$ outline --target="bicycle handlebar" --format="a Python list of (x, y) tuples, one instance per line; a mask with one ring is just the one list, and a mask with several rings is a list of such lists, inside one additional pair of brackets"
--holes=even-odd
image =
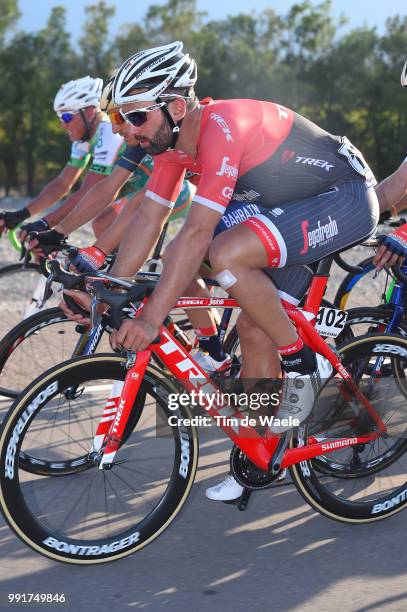
[[(98, 300), (108, 305), (110, 310), (109, 312), (113, 325), (117, 330), (120, 327), (123, 319), (122, 312), (124, 308), (134, 302), (134, 303), (141, 302), (143, 299), (151, 294), (156, 284), (156, 281), (148, 281), (132, 286), (126, 293), (118, 293), (111, 290), (106, 287), (102, 280), (97, 280), (92, 283), (92, 291)], [(154, 343), (160, 341), (156, 339)]]
[(401, 283), (407, 286), (407, 276), (401, 269), (400, 264), (395, 264), (397, 265), (392, 266), (393, 273), (397, 280)]
[(62, 269), (59, 260), (52, 260), (47, 263), (50, 270), (51, 275), (53, 280), (62, 284), (64, 288), (71, 289), (85, 289), (85, 284), (86, 274), (75, 274)]

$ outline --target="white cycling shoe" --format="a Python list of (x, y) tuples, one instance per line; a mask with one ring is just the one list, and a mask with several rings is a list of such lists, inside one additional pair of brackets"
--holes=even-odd
[[(205, 495), (208, 499), (217, 501), (230, 502), (239, 499), (243, 492), (243, 488), (235, 479), (232, 475), (228, 475), (222, 482), (212, 487), (206, 489)], [(286, 475), (286, 470), (283, 469), (276, 480), (278, 482), (283, 481)]]
[[(311, 413), (317, 396), (332, 374), (333, 368), (329, 361), (321, 355), (316, 353), (317, 369), (311, 374), (304, 375), (294, 372), (289, 372), (285, 374), (283, 380), (282, 397), (280, 405), (270, 428), (272, 433), (279, 434), (288, 431), (305, 420)], [(293, 424), (294, 420), (299, 421)]]
[(204, 353), (199, 351), (193, 355), (194, 360), (198, 363), (199, 366), (209, 374), (220, 373), (229, 369), (232, 362), (230, 356), (226, 355), (225, 359), (221, 361), (218, 361), (211, 357), (208, 353)]

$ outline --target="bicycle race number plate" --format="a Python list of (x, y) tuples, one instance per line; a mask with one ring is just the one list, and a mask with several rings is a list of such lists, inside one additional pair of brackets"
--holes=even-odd
[(324, 307), (323, 306), (319, 308), (316, 324), (316, 328), (320, 335), (335, 338), (342, 332), (346, 322), (348, 313), (339, 309)]

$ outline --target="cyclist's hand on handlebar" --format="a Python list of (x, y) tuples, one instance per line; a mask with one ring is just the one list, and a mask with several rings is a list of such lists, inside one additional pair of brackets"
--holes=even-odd
[(110, 344), (114, 350), (123, 347), (130, 350), (139, 351), (145, 350), (159, 334), (159, 329), (146, 320), (142, 320), (141, 316), (134, 320), (125, 319), (119, 329), (113, 331), (110, 337)]
[(401, 264), (407, 256), (407, 224), (404, 224), (395, 231), (388, 235), (382, 235), (377, 237), (380, 246), (373, 260), (377, 270), (381, 270), (385, 266), (390, 267), (398, 263)]
[(77, 253), (71, 260), (72, 264), (78, 272), (83, 273), (89, 273), (91, 274), (99, 269), (103, 265), (107, 255), (96, 246), (91, 246), (89, 247), (80, 249)]
[(8, 211), (0, 212), (0, 235), (5, 229), (9, 230), (13, 229), (22, 222), (29, 217), (30, 217), (30, 213), (26, 207), (16, 211)]
[[(90, 312), (91, 306), (91, 298), (86, 292), (75, 290), (64, 290), (64, 294), (68, 295), (82, 308)], [(70, 320), (75, 321), (80, 324), (86, 325), (90, 325), (90, 316), (87, 318), (81, 315), (76, 313), (69, 308), (65, 300), (61, 300), (59, 306)]]
[(49, 230), (49, 226), (48, 222), (44, 219), (36, 220), (38, 221), (23, 224), (20, 228), (18, 236), (21, 242), (24, 242), (28, 234), (33, 231), (38, 232), (44, 232)]
[(28, 247), (31, 250), (37, 255), (43, 255), (42, 246), (53, 246), (56, 248), (65, 246), (66, 237), (61, 233), (54, 230), (47, 231), (43, 231), (37, 234), (36, 238), (30, 240)]

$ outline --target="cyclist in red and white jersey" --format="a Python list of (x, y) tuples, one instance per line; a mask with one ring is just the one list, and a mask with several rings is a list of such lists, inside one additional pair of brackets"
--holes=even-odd
[[(307, 289), (311, 275), (308, 265), (331, 253), (361, 241), (374, 233), (378, 218), (378, 203), (374, 190), (375, 178), (360, 152), (344, 137), (333, 136), (290, 109), (276, 103), (251, 100), (196, 100), (193, 88), (196, 78), (196, 63), (182, 51), (182, 42), (175, 43), (137, 53), (123, 63), (113, 84), (113, 101), (120, 106), (123, 117), (145, 151), (154, 156), (154, 167), (146, 195), (121, 245), (113, 273), (126, 276), (136, 272), (144, 262), (173, 206), (186, 171), (198, 176), (198, 188), (185, 224), (165, 252), (163, 276), (137, 321), (124, 321), (120, 329), (112, 334), (112, 344), (141, 351), (154, 339), (163, 320), (196, 272), (208, 251), (211, 265), (221, 286), (239, 301), (243, 311), (239, 326), (243, 356), (243, 369), (245, 378), (270, 378), (280, 374), (280, 362), (283, 370), (283, 396), (277, 416), (282, 419), (289, 417), (303, 421), (311, 412), (316, 395), (331, 372), (331, 367), (322, 356), (313, 354), (302, 342), (282, 307), (280, 298), (295, 305)], [(133, 240), (133, 225), (146, 227), (143, 242)], [(279, 433), (289, 428), (277, 424), (272, 430)]]

